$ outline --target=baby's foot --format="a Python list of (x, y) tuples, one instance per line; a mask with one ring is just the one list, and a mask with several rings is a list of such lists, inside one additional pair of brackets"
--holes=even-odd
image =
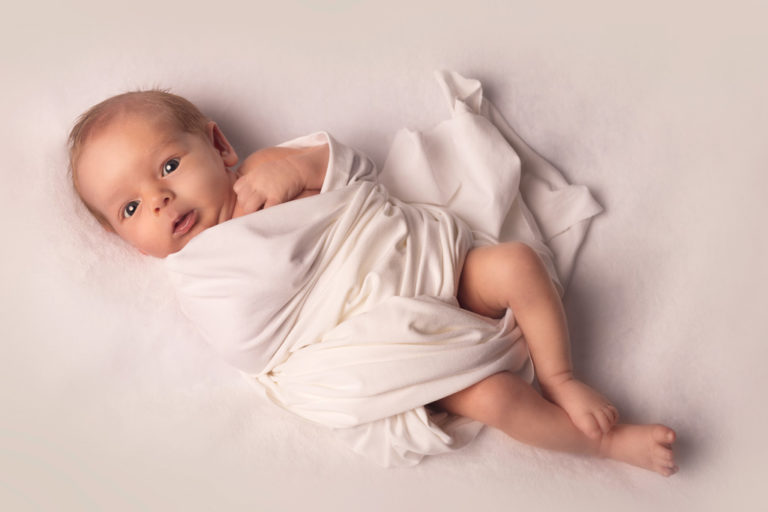
[(564, 409), (576, 427), (589, 437), (597, 440), (602, 435), (608, 433), (618, 420), (618, 411), (606, 398), (585, 384), (573, 378), (569, 378), (557, 383), (540, 383), (544, 396)]
[(643, 468), (654, 471), (666, 477), (675, 474), (679, 468), (675, 465), (672, 447), (676, 435), (673, 430), (663, 425), (631, 425), (621, 424), (614, 427), (601, 441), (600, 452), (602, 456), (628, 463)]

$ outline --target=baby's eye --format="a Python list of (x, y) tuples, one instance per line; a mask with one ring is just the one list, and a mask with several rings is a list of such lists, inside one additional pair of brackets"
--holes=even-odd
[(124, 207), (123, 214), (124, 217), (127, 218), (131, 217), (136, 211), (138, 207), (139, 203), (138, 201), (131, 201)]
[(166, 176), (174, 171), (178, 168), (179, 164), (179, 159), (175, 158), (174, 158), (165, 163), (166, 164), (163, 166), (162, 175)]

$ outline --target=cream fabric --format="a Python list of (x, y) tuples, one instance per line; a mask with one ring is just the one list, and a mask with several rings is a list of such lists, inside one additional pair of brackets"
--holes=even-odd
[(277, 404), (309, 420), (333, 427), (357, 451), (384, 465), (415, 464), (425, 455), (453, 450), (471, 440), (481, 427), (475, 422), (431, 413), (423, 406), (503, 370), (514, 371), (530, 381), (534, 378), (528, 350), (511, 312), (497, 322), (458, 308), (455, 294), (463, 259), (473, 245), (520, 238), (538, 249), (556, 282), (566, 282), (589, 219), (601, 210), (585, 188), (567, 185), (561, 174), (529, 149), (483, 96), (480, 83), (447, 71), (436, 76), (449, 102), (452, 118), (425, 132), (402, 131), (397, 135), (380, 176), (369, 159), (323, 132), (288, 141), (287, 147), (329, 143), (330, 159), (321, 194), (277, 206), (220, 224), (198, 235), (183, 250), (165, 259), (183, 311), (224, 358), (240, 369)]

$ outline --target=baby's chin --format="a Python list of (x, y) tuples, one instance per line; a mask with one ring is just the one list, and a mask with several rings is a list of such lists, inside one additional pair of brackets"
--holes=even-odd
[(194, 237), (190, 237), (179, 241), (170, 247), (144, 247), (131, 244), (143, 255), (155, 258), (163, 259), (182, 250), (189, 242)]
[[(179, 219), (173, 229), (170, 238), (165, 240), (164, 244), (150, 243), (147, 241), (141, 241), (137, 242), (124, 238), (129, 243), (144, 255), (162, 259), (172, 254), (179, 252), (186, 247), (189, 242), (207, 229), (216, 225), (222, 222), (222, 215), (212, 215), (209, 211), (193, 209)], [(223, 220), (229, 220), (232, 215), (227, 215)]]
[(193, 234), (192, 236), (186, 237), (180, 241), (172, 247), (159, 251), (153, 251), (153, 253), (144, 253), (161, 259), (167, 258), (166, 257), (179, 252), (186, 247), (186, 246), (197, 234)]

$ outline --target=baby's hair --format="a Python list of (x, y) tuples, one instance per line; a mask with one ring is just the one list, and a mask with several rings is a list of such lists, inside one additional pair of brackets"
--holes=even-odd
[[(209, 120), (194, 104), (182, 97), (161, 89), (152, 89), (127, 92), (111, 97), (93, 106), (80, 116), (70, 132), (68, 140), (69, 158), (69, 170), (74, 188), (78, 195), (82, 199), (78, 186), (77, 171), (78, 160), (89, 137), (105, 126), (120, 114), (136, 112), (171, 122), (176, 127), (184, 132), (205, 134), (207, 124)], [(99, 212), (83, 201), (86, 207), (105, 228), (111, 229), (111, 225)]]

